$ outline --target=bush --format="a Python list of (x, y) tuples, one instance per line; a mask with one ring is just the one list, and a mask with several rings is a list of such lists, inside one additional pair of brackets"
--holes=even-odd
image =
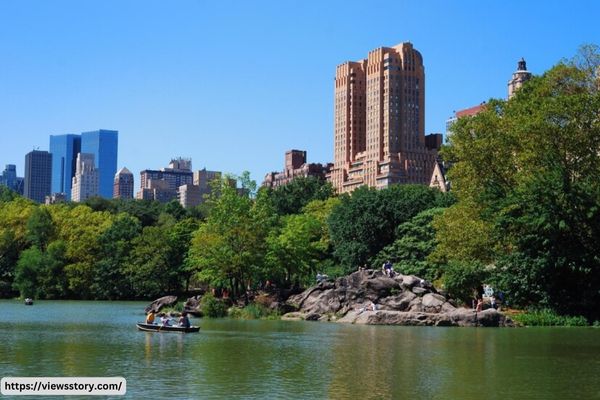
[(451, 297), (462, 301), (468, 304), (476, 292), (478, 287), (488, 278), (489, 273), (486, 271), (484, 266), (478, 263), (460, 263), (452, 262), (444, 267), (442, 280), (444, 287)]
[(256, 303), (252, 303), (242, 308), (233, 307), (229, 309), (229, 317), (233, 318), (242, 319), (274, 319), (278, 317), (278, 313), (261, 304)]
[(227, 315), (227, 307), (225, 303), (221, 300), (217, 299), (211, 294), (207, 293), (201, 299), (200, 304), (200, 308), (204, 317), (215, 318), (223, 317)]
[(549, 309), (529, 311), (521, 314), (516, 314), (510, 317), (521, 325), (530, 326), (589, 326), (588, 321), (582, 316), (564, 316), (556, 314), (555, 312)]

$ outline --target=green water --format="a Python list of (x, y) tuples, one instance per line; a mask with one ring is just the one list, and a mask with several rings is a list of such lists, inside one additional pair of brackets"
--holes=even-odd
[(0, 376), (124, 376), (127, 380), (127, 398), (216, 399), (475, 399), (600, 399), (600, 328), (532, 328), (512, 329), (358, 326), (309, 322), (217, 320), (191, 320), (202, 327), (200, 334), (148, 333), (136, 331), (134, 323), (143, 319), (143, 302), (38, 302), (30, 308), (17, 301), (0, 301)]

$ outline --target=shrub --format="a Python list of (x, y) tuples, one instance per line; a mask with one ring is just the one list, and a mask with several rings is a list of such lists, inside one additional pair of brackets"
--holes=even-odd
[(207, 293), (202, 298), (200, 302), (200, 308), (204, 317), (215, 318), (223, 317), (227, 315), (227, 307), (225, 303), (221, 300), (217, 299), (211, 294)]
[(244, 319), (274, 319), (278, 317), (278, 313), (261, 304), (256, 303), (252, 303), (242, 308), (233, 307), (229, 309), (229, 317), (233, 318)]
[(460, 263), (452, 262), (445, 266), (443, 273), (442, 281), (445, 289), (453, 298), (460, 300), (468, 304), (470, 300), (476, 292), (478, 287), (485, 281), (489, 274), (481, 264), (477, 263)]
[(588, 321), (582, 316), (564, 316), (556, 314), (555, 312), (549, 309), (543, 309), (541, 310), (536, 310), (530, 311), (520, 314), (516, 314), (510, 317), (521, 325), (530, 326), (589, 326)]

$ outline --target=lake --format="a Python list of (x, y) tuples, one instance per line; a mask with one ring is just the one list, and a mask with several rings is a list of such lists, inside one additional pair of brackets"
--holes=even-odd
[(135, 322), (144, 319), (143, 302), (37, 301), (34, 306), (25, 306), (21, 301), (0, 301), (0, 342), (3, 346), (0, 361), (0, 376), (121, 376), (127, 379), (127, 398), (220, 399), (487, 399), (600, 399), (600, 328), (440, 328), (432, 327), (358, 326), (316, 322), (215, 320), (192, 319), (192, 324), (201, 326), (200, 334), (148, 333), (136, 331)]

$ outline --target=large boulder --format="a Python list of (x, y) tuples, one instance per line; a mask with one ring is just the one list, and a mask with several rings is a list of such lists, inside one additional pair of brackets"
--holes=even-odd
[(381, 324), (437, 326), (512, 326), (512, 321), (494, 309), (477, 313), (473, 310), (456, 308), (453, 302), (438, 292), (431, 283), (415, 276), (398, 274), (391, 278), (376, 270), (362, 270), (332, 281), (323, 281), (299, 294), (290, 297), (287, 302), (289, 307), (311, 320), (336, 320), (340, 322), (363, 324)]
[(200, 308), (200, 301), (202, 296), (201, 295), (197, 295), (186, 299), (188, 300), (184, 303), (184, 307), (183, 311), (189, 314), (196, 316), (201, 316), (202, 314)]
[(165, 296), (158, 299), (157, 299), (151, 303), (145, 308), (145, 312), (148, 313), (149, 311), (158, 312), (164, 307), (174, 305), (177, 301), (177, 296)]

